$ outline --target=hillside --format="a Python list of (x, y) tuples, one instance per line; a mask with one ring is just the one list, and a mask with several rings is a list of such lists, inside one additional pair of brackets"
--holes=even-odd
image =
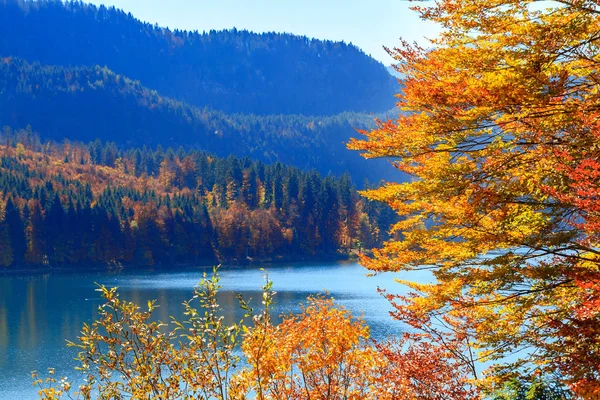
[(366, 161), (355, 152), (348, 151), (344, 144), (349, 138), (357, 135), (355, 128), (365, 128), (373, 125), (373, 115), (347, 113), (326, 117), (308, 117), (292, 115), (262, 116), (234, 114), (230, 115), (207, 109), (201, 109), (161, 96), (155, 91), (147, 89), (137, 82), (116, 74), (106, 68), (94, 67), (78, 67), (70, 68), (43, 66), (37, 63), (31, 64), (19, 59), (7, 58), (0, 61), (0, 124), (23, 128), (30, 124), (45, 137), (59, 141), (65, 138), (82, 141), (105, 140), (128, 146), (192, 146), (226, 157), (231, 153), (241, 157), (248, 156), (268, 163), (279, 162), (294, 165), (305, 170), (316, 169), (323, 174), (333, 173), (338, 176), (348, 171), (356, 181), (362, 184), (365, 179), (376, 182), (385, 177), (393, 178), (394, 170), (386, 161)]
[(0, 266), (13, 268), (121, 264), (149, 265), (200, 262), (200, 261), (292, 258), (331, 254), (381, 244), (385, 237), (385, 228), (395, 219), (392, 210), (360, 199), (347, 175), (337, 179), (279, 164), (269, 165), (235, 157), (219, 158), (199, 151), (134, 149), (123, 150), (110, 143), (95, 142), (87, 144), (78, 142), (44, 143), (31, 131), (5, 129), (0, 138)]
[(139, 81), (146, 87), (156, 90), (162, 95), (181, 100), (199, 107), (208, 107), (231, 113), (327, 115), (350, 111), (357, 112), (383, 112), (393, 107), (398, 84), (388, 73), (383, 65), (365, 54), (355, 46), (337, 42), (316, 40), (288, 34), (272, 33), (259, 34), (238, 30), (199, 32), (172, 31), (139, 21), (131, 15), (113, 8), (99, 7), (77, 2), (63, 3), (59, 0), (24, 1), (20, 0), (0, 0), (0, 56), (13, 56), (50, 65), (75, 66), (106, 66), (117, 73)]

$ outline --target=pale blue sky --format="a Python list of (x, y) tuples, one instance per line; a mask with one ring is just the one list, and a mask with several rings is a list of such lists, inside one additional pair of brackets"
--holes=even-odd
[(174, 29), (198, 30), (227, 29), (234, 27), (259, 32), (271, 31), (292, 33), (317, 38), (351, 42), (387, 65), (393, 61), (385, 52), (381, 46), (395, 47), (400, 37), (426, 45), (425, 37), (434, 37), (438, 31), (437, 27), (421, 21), (415, 13), (409, 9), (410, 3), (403, 0), (87, 0), (95, 4), (113, 5), (126, 11), (144, 21), (154, 23)]

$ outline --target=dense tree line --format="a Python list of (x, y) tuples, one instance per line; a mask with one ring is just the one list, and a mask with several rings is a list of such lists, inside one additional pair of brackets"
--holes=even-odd
[(386, 237), (385, 229), (394, 218), (390, 209), (361, 200), (347, 174), (337, 179), (277, 163), (270, 165), (237, 157), (219, 158), (200, 151), (138, 148), (122, 149), (111, 143), (96, 141), (86, 144), (76, 142), (42, 143), (38, 136), (26, 130), (14, 131), (4, 127), (0, 141), (0, 265), (13, 267), (94, 264), (127, 264), (150, 265), (222, 260), (262, 259), (282, 257), (297, 257), (346, 252), (380, 244)]
[(229, 155), (246, 156), (269, 163), (281, 162), (305, 169), (316, 169), (323, 174), (333, 173), (338, 176), (348, 171), (355, 181), (362, 183), (364, 179), (375, 180), (395, 176), (394, 170), (386, 160), (371, 165), (358, 155), (345, 149), (344, 143), (357, 134), (354, 128), (368, 128), (373, 126), (374, 115), (349, 113), (325, 117), (308, 117), (296, 115), (261, 116), (236, 114), (228, 115), (219, 111), (198, 108), (164, 97), (140, 84), (104, 68), (42, 66), (38, 63), (30, 64), (19, 58), (6, 58), (0, 61), (0, 124), (24, 128), (30, 123), (46, 137), (57, 140), (67, 137), (73, 140), (92, 141), (97, 138), (130, 146), (155, 145), (172, 146), (194, 146), (224, 157)]
[(258, 34), (242, 30), (200, 32), (174, 31), (139, 21), (131, 15), (114, 8), (98, 7), (80, 2), (10, 0), (0, 0), (0, 56), (15, 56), (42, 63), (67, 66), (106, 66), (118, 73), (141, 81), (144, 86), (157, 90), (162, 94), (202, 107), (206, 106), (228, 112), (279, 114), (329, 115), (349, 111), (385, 111), (393, 106), (397, 84), (382, 65), (354, 46), (342, 42), (322, 41), (289, 34), (271, 33)]

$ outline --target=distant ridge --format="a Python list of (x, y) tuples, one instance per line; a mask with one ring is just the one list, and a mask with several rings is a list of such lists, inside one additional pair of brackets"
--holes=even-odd
[(366, 161), (355, 152), (348, 151), (343, 143), (358, 135), (354, 128), (366, 129), (374, 126), (374, 114), (345, 113), (324, 117), (316, 117), (293, 115), (276, 115), (264, 116), (223, 113), (205, 108), (201, 109), (166, 97), (106, 68), (94, 67), (69, 67), (43, 66), (38, 63), (30, 64), (20, 58), (6, 58), (0, 61), (0, 124), (22, 129), (29, 124), (47, 138), (60, 141), (64, 138), (83, 141), (106, 140), (129, 146), (190, 146), (203, 149), (220, 156), (236, 155), (242, 157), (248, 156), (267, 163), (280, 162), (296, 166), (306, 170), (315, 169), (324, 174), (340, 175), (348, 171), (359, 185), (366, 179), (375, 182), (396, 177), (398, 172), (385, 160)]
[(140, 81), (143, 85), (164, 95), (201, 107), (209, 107), (231, 113), (331, 115), (347, 111), (360, 112), (382, 112), (393, 107), (397, 83), (382, 64), (367, 55), (355, 46), (339, 42), (316, 40), (289, 34), (270, 33), (258, 34), (236, 29), (203, 33), (170, 30), (145, 23), (120, 10), (76, 2), (63, 3), (58, 0), (0, 0), (0, 56), (14, 56), (47, 64), (67, 66), (107, 66), (115, 72)]

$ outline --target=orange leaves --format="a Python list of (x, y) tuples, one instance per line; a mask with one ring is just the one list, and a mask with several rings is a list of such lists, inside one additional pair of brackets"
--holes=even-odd
[(362, 320), (353, 320), (347, 310), (334, 306), (332, 299), (318, 297), (308, 299), (307, 304), (300, 315), (287, 317), (276, 327), (261, 325), (251, 328), (246, 335), (242, 347), (252, 369), (246, 372), (246, 378), (260, 398), (280, 398), (301, 399), (312, 398), (335, 399), (362, 399), (373, 398), (370, 393), (370, 381), (373, 369), (379, 362), (375, 350), (366, 345), (366, 341), (369, 337), (368, 329)]
[[(93, 396), (104, 399), (143, 398), (186, 399), (259, 399), (386, 400), (417, 399), (462, 400), (479, 398), (474, 388), (470, 386), (463, 363), (453, 353), (426, 341), (408, 342), (404, 339), (375, 343), (370, 341), (368, 328), (362, 319), (353, 317), (350, 312), (326, 297), (309, 297), (299, 314), (286, 316), (279, 325), (273, 325), (270, 314), (274, 293), (268, 278), (263, 288), (263, 310), (255, 315), (249, 304), (239, 296), (241, 307), (252, 321), (226, 324), (216, 297), (220, 288), (218, 275), (209, 277), (205, 274), (191, 301), (184, 303), (186, 321), (172, 320), (173, 330), (151, 316), (157, 305), (150, 301), (145, 311), (133, 303), (121, 300), (116, 289), (99, 288), (105, 302), (99, 309), (99, 318), (91, 325), (84, 325), (77, 342), (69, 344), (80, 351), (78, 358), (88, 381), (76, 391), (65, 378), (58, 380), (51, 375), (44, 381), (34, 372), (31, 377), (40, 389), (40, 397), (45, 399), (74, 398), (89, 399)], [(245, 360), (239, 356), (238, 345), (240, 341)]]
[[(388, 242), (370, 258), (362, 258), (366, 266), (376, 271), (431, 268), (438, 281), (434, 286), (415, 288), (419, 292), (403, 299), (409, 311), (426, 315), (450, 315), (457, 318), (459, 330), (473, 332), (475, 343), (485, 357), (498, 360), (508, 353), (530, 347), (533, 355), (514, 364), (516, 369), (529, 363), (528, 368), (549, 371), (560, 369), (565, 380), (583, 394), (580, 383), (600, 378), (597, 344), (600, 316), (588, 312), (598, 291), (600, 227), (600, 154), (597, 105), (600, 100), (597, 67), (600, 51), (596, 43), (600, 20), (598, 2), (549, 2), (542, 7), (534, 1), (496, 0), (441, 1), (416, 9), (424, 19), (439, 23), (446, 29), (427, 51), (407, 45), (393, 51), (404, 78), (404, 91), (398, 95), (401, 115), (396, 121), (382, 122), (362, 140), (353, 141), (349, 147), (363, 151), (366, 157), (392, 157), (399, 169), (412, 175), (412, 181), (402, 184), (389, 184), (365, 194), (370, 198), (390, 204), (403, 219), (395, 227), (402, 239)], [(397, 318), (413, 320), (415, 316), (399, 313)]]
[(381, 399), (399, 400), (404, 399), (429, 399), (433, 400), (462, 399), (466, 400), (480, 398), (476, 389), (469, 385), (467, 375), (458, 362), (441, 348), (431, 343), (423, 341), (398, 341), (400, 342), (381, 343), (376, 346), (380, 355), (385, 361), (379, 380)]

